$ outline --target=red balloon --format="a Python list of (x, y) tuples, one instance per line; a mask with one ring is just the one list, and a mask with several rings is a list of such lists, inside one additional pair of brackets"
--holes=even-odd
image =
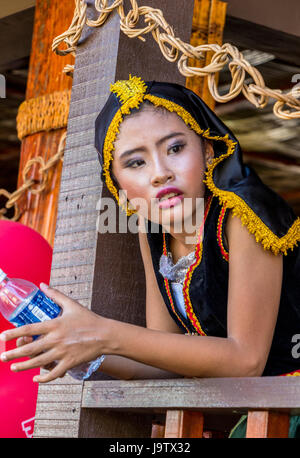
[[(32, 282), (38, 286), (42, 282), (49, 284), (52, 258), (52, 249), (48, 242), (36, 231), (19, 223), (4, 220), (0, 220), (0, 268), (11, 278), (22, 278)], [(4, 363), (0, 361), (0, 438), (19, 438), (32, 437), (34, 424), (38, 385), (32, 381), (34, 375), (38, 374), (40, 369), (33, 369), (16, 373), (10, 370), (11, 362)], [(3, 351), (15, 348), (15, 341), (10, 342), (0, 342), (0, 355)], [(0, 332), (14, 327), (0, 315)]]

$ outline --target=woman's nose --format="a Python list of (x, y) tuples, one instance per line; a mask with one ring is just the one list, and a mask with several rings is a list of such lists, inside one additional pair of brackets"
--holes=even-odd
[(153, 172), (152, 176), (151, 183), (154, 186), (158, 186), (173, 180), (174, 178), (174, 174), (171, 170), (167, 168), (162, 165), (158, 165)]

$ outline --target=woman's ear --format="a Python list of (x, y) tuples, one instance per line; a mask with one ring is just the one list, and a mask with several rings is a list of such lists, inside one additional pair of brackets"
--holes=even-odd
[(204, 140), (204, 155), (206, 168), (209, 164), (211, 164), (214, 158), (214, 152), (213, 145), (212, 141), (205, 139)]

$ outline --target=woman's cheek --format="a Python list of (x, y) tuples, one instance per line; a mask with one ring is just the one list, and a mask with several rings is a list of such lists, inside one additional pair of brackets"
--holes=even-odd
[(144, 196), (145, 190), (144, 186), (139, 183), (138, 180), (134, 179), (126, 182), (124, 189), (126, 190), (128, 199), (130, 200), (132, 199), (136, 199)]
[(131, 203), (131, 207), (132, 207), (138, 211), (138, 213), (145, 217), (149, 215), (148, 209), (149, 211), (149, 204), (146, 193), (145, 192), (145, 187), (141, 186), (137, 183), (135, 183), (133, 187), (132, 184), (132, 180), (131, 182), (127, 184), (127, 188), (125, 189), (127, 197), (127, 200)]
[(204, 173), (203, 164), (190, 162), (189, 164), (183, 164), (182, 169), (181, 167), (180, 173), (181, 179), (193, 186), (193, 184), (197, 186), (198, 185), (203, 181), (204, 177)]

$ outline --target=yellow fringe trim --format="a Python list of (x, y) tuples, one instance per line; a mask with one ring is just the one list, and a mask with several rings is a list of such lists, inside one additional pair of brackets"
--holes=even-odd
[(119, 81), (112, 85), (111, 86), (111, 91), (115, 93), (121, 100), (125, 101), (124, 103), (116, 113), (107, 131), (103, 148), (103, 171), (105, 178), (106, 184), (109, 190), (115, 198), (122, 209), (126, 212), (128, 216), (129, 216), (137, 211), (128, 208), (128, 203), (122, 205), (119, 200), (119, 195), (117, 189), (113, 183), (110, 172), (110, 165), (113, 159), (114, 143), (119, 132), (119, 127), (125, 115), (128, 115), (133, 108), (138, 108), (143, 101), (144, 95), (146, 91), (146, 86), (139, 78), (131, 77), (130, 81)]
[(284, 374), (284, 376), (300, 376), (300, 371), (294, 371), (296, 372)]
[[(215, 186), (213, 179), (213, 172), (215, 167), (226, 158), (233, 154), (237, 143), (230, 139), (228, 133), (223, 137), (210, 135), (209, 129), (203, 130), (189, 112), (179, 105), (169, 100), (148, 94), (145, 95), (146, 87), (140, 78), (130, 77), (129, 82), (125, 81), (121, 81), (112, 85), (112, 90), (125, 102), (116, 114), (112, 121), (107, 133), (104, 145), (104, 171), (107, 187), (114, 196), (119, 204), (119, 198), (117, 190), (112, 181), (110, 174), (110, 164), (113, 159), (114, 142), (119, 131), (119, 126), (122, 121), (122, 115), (129, 114), (131, 109), (136, 108), (145, 100), (149, 100), (154, 106), (163, 106), (170, 112), (175, 112), (185, 123), (189, 127), (198, 134), (209, 140), (221, 141), (225, 142), (227, 148), (227, 152), (216, 158), (209, 164), (205, 173), (206, 177), (203, 181), (214, 195), (218, 197), (221, 205), (226, 203), (226, 207), (233, 209), (232, 216), (238, 216), (241, 220), (242, 224), (255, 236), (256, 241), (262, 243), (264, 249), (269, 249), (276, 255), (283, 252), (286, 256), (288, 249), (293, 249), (300, 239), (300, 218), (298, 217), (289, 230), (286, 235), (280, 238), (275, 235), (243, 200), (233, 192), (221, 190)], [(126, 212), (128, 216), (136, 212), (128, 209), (128, 204), (122, 204), (122, 207)]]
[(215, 167), (222, 161), (230, 155), (234, 151), (230, 150), (228, 152), (214, 159), (212, 163), (207, 166), (206, 179), (203, 181), (215, 196), (218, 196), (219, 200), (222, 205), (226, 204), (226, 207), (232, 209), (232, 216), (238, 216), (243, 224), (241, 225), (246, 225), (247, 229), (255, 236), (256, 242), (260, 242), (265, 250), (269, 249), (276, 255), (283, 253), (287, 256), (287, 249), (293, 249), (297, 245), (300, 238), (300, 218), (298, 217), (288, 231), (286, 235), (280, 238), (273, 233), (263, 222), (250, 207), (246, 204), (244, 200), (231, 191), (225, 191), (216, 187), (213, 180), (213, 172)]
[(47, 131), (62, 128), (67, 126), (71, 94), (71, 90), (66, 90), (64, 91), (56, 91), (52, 93), (26, 100), (19, 106), (17, 117), (16, 117), (18, 138), (22, 140), (25, 136), (33, 134), (40, 131)]

